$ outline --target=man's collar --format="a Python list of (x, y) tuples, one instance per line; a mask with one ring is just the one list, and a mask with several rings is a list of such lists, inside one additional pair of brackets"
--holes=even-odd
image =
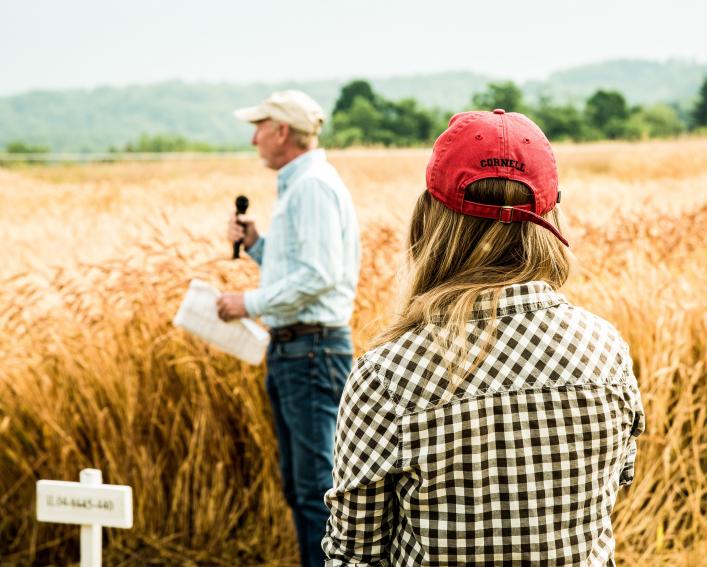
[(288, 163), (278, 170), (277, 185), (278, 183), (278, 196), (282, 195), (287, 188), (297, 176), (297, 172), (301, 171), (312, 163), (326, 160), (325, 149), (313, 149), (302, 154)]

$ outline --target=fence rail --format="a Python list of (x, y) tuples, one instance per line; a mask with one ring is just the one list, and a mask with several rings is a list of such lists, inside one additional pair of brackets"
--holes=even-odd
[[(210, 160), (251, 158), (257, 156), (257, 151), (244, 151), (218, 152), (165, 152), (143, 153), (124, 152), (60, 153), (0, 153), (0, 165), (8, 163), (83, 163), (106, 162), (157, 161), (206, 161)], [(388, 155), (394, 150), (397, 154), (428, 155), (431, 147), (388, 148), (373, 146), (374, 147), (334, 148), (326, 148), (327, 155), (334, 156), (338, 155), (357, 156)]]
[(239, 151), (237, 152), (164, 152), (142, 153), (125, 152), (71, 153), (0, 153), (0, 163), (73, 163), (135, 161), (179, 161), (192, 160), (197, 161), (248, 157), (256, 155), (251, 151)]

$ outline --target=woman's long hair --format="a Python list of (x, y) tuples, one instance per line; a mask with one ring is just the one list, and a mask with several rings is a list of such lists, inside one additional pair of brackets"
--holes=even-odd
[[(567, 280), (570, 267), (570, 252), (548, 229), (529, 222), (503, 224), (494, 220), (463, 215), (449, 209), (425, 191), (418, 199), (411, 220), (400, 310), (392, 324), (375, 341), (377, 345), (397, 339), (408, 331), (420, 329), (431, 323), (441, 326), (434, 339), (448, 364), (451, 384), (459, 385), (463, 379), (455, 370), (465, 358), (469, 347), (466, 324), (472, 318), (477, 300), (482, 293), (491, 292), (491, 313), (495, 314), (503, 287), (542, 279), (556, 290)], [(498, 178), (478, 180), (467, 187), (465, 198), (474, 202), (498, 205), (518, 205), (532, 202), (532, 193), (527, 186), (517, 181)], [(496, 321), (494, 316), (485, 323), (486, 340), (466, 375), (477, 367), (492, 345)], [(558, 211), (556, 207), (544, 217), (561, 230)]]

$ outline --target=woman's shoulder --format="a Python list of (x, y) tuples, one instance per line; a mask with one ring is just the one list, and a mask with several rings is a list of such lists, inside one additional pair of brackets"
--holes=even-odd
[(391, 365), (398, 365), (405, 362), (410, 362), (417, 360), (415, 356), (421, 356), (426, 353), (430, 346), (432, 341), (432, 328), (437, 326), (432, 323), (423, 327), (407, 331), (395, 339), (381, 343), (364, 353), (359, 359), (364, 364), (370, 364), (378, 370), (384, 369)]
[(441, 377), (438, 369), (443, 363), (443, 357), (439, 345), (434, 341), (435, 333), (439, 333), (439, 328), (432, 323), (424, 327), (406, 332), (396, 339), (385, 342), (368, 351), (357, 360), (357, 367), (360, 372), (374, 373), (387, 390), (393, 400), (405, 406), (415, 405), (421, 401), (419, 397), (433, 399), (442, 394), (447, 385), (442, 383), (435, 385), (435, 379)]
[(595, 338), (603, 337), (608, 340), (612, 340), (627, 345), (616, 325), (603, 317), (584, 307), (567, 302), (564, 307), (564, 316), (567, 320), (566, 325), (575, 327), (580, 331)]

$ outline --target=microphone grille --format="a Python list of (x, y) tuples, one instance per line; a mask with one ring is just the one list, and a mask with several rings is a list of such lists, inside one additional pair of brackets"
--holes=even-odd
[(237, 197), (235, 203), (237, 211), (241, 214), (246, 212), (249, 205), (249, 199), (245, 196), (242, 195)]

